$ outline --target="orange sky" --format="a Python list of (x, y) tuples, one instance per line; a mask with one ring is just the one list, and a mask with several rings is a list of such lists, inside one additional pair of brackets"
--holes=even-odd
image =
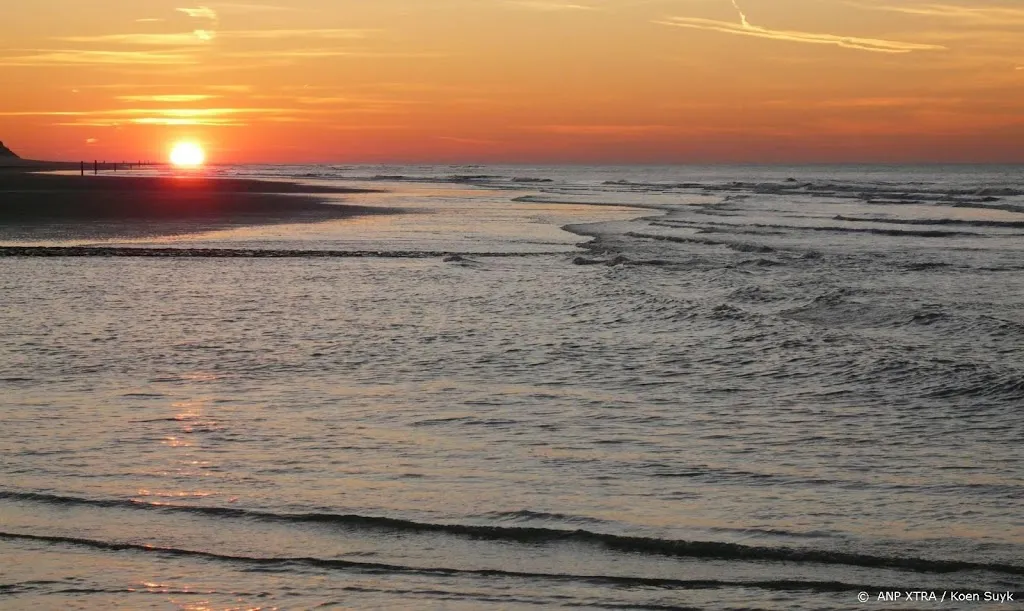
[(744, 162), (923, 161), (1024, 162), (1024, 5), (1018, 0), (314, 0), (246, 0), (191, 4), (173, 0), (41, 0), (6, 2), (0, 12), (0, 139), (25, 157), (57, 159), (164, 159), (172, 142), (188, 137), (204, 143), (212, 162), (350, 162)]

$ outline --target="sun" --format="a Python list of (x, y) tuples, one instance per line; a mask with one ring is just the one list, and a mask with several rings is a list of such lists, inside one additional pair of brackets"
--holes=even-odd
[(173, 165), (185, 168), (194, 168), (202, 165), (205, 161), (205, 153), (201, 146), (193, 142), (178, 142), (173, 147), (170, 154), (170, 160)]

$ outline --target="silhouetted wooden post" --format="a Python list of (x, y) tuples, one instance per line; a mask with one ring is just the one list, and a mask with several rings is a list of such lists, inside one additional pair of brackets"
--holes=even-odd
[(80, 172), (81, 176), (84, 176), (85, 170), (85, 165), (84, 161), (81, 161), (80, 164)]
[(98, 161), (94, 160), (94, 175), (97, 175), (98, 173)]

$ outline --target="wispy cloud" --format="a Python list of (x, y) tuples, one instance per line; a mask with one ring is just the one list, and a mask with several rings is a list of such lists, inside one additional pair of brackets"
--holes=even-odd
[(524, 131), (538, 132), (554, 136), (598, 140), (643, 140), (676, 139), (683, 136), (722, 135), (750, 135), (754, 133), (761, 135), (786, 135), (789, 131), (768, 126), (725, 125), (711, 121), (703, 123), (689, 121), (683, 125), (661, 124), (571, 124), (536, 125), (522, 127)]
[(209, 32), (205, 30), (196, 30), (188, 33), (152, 34), (145, 33), (135, 34), (117, 34), (90, 36), (81, 36), (63, 37), (54, 39), (66, 42), (119, 44), (141, 46), (182, 46), (203, 44), (212, 38)]
[(528, 127), (528, 130), (560, 135), (612, 137), (636, 137), (658, 132), (677, 131), (676, 127), (665, 125), (623, 125), (590, 124), (586, 125), (545, 125)]
[(4, 112), (0, 112), (0, 116), (11, 116), (15, 117), (28, 116), (77, 116), (85, 113), (74, 111), (6, 111)]
[(118, 51), (83, 50), (79, 49), (36, 49), (26, 54), (0, 57), (0, 66), (56, 66), (79, 65), (179, 65), (196, 63), (196, 58), (190, 54), (178, 52)]
[(1014, 8), (1003, 6), (967, 6), (956, 4), (930, 3), (908, 3), (894, 4), (865, 0), (847, 0), (846, 4), (866, 9), (953, 20), (960, 24), (1006, 28), (1024, 26), (1024, 8)]
[(754, 108), (772, 110), (828, 110), (833, 109), (845, 111), (860, 110), (867, 112), (882, 109), (928, 108), (961, 104), (964, 98), (944, 96), (926, 96), (858, 97), (854, 96), (830, 98), (760, 98), (756, 100), (735, 100), (730, 102), (718, 101), (668, 103), (661, 106), (663, 110), (688, 113), (748, 110)]
[(231, 30), (215, 31), (211, 29), (197, 29), (190, 32), (174, 33), (165, 33), (109, 34), (105, 35), (61, 37), (54, 39), (67, 42), (119, 44), (143, 46), (177, 46), (201, 44), (212, 41), (216, 37), (227, 39), (271, 40), (300, 38), (333, 39), (366, 39), (380, 30), (358, 29), (279, 29), (257, 30)]
[(671, 17), (654, 22), (662, 25), (718, 32), (734, 35), (747, 36), (788, 42), (835, 46), (843, 48), (871, 52), (897, 54), (917, 51), (944, 50), (944, 46), (879, 39), (855, 37), (768, 28), (752, 25), (736, 0), (731, 0), (732, 4), (739, 14), (739, 23), (711, 19), (684, 17)]
[(370, 98), (342, 96), (302, 96), (295, 98), (281, 98), (297, 104), (314, 109), (314, 112), (332, 113), (389, 114), (399, 114), (408, 113), (412, 107), (419, 106), (427, 103), (419, 100)]
[(808, 110), (821, 110), (825, 111), (836, 110), (846, 113), (857, 112), (864, 114), (877, 114), (877, 110), (887, 112), (898, 111), (958, 107), (965, 102), (964, 98), (949, 96), (912, 96), (908, 97), (855, 97), (828, 99), (772, 99), (743, 104), (746, 108), (754, 107), (789, 110), (797, 108)]
[(215, 30), (219, 25), (218, 15), (216, 11), (206, 6), (201, 6), (196, 8), (178, 8), (177, 11), (182, 12), (192, 18), (204, 20), (208, 20), (210, 24), (202, 28), (195, 29), (192, 34), (199, 40), (203, 42), (209, 42), (213, 41), (217, 34)]
[(739, 15), (742, 27), (748, 28), (751, 27), (746, 15), (736, 0), (730, 0), (733, 6)]
[[(140, 89), (139, 83), (127, 82), (112, 82), (99, 84), (93, 83), (79, 86), (83, 89), (96, 89), (131, 90), (136, 91)], [(249, 85), (239, 85), (225, 84), (223, 85), (206, 85), (198, 87), (204, 90), (219, 92), (238, 93), (246, 93), (252, 91), (253, 87)], [(167, 83), (169, 84), (148, 84), (143, 87), (147, 90), (153, 91), (160, 90), (172, 90), (191, 89), (192, 85), (186, 86)], [(209, 94), (214, 98), (223, 96)]]
[(168, 103), (187, 103), (203, 101), (217, 98), (221, 96), (206, 94), (170, 94), (164, 95), (159, 94), (155, 95), (131, 95), (117, 96), (117, 100), (129, 102), (145, 102)]
[(242, 13), (283, 12), (298, 10), (293, 7), (289, 7), (278, 5), (270, 5), (246, 3), (228, 3), (216, 2), (217, 12), (224, 13)]
[(300, 38), (343, 39), (364, 39), (380, 30), (356, 29), (274, 29), (272, 30), (233, 30), (221, 31), (220, 35), (225, 38), (270, 40), (275, 39)]
[(503, 144), (501, 141), (486, 139), (472, 138), (449, 136), (437, 136), (436, 139), (447, 142), (451, 142), (459, 144), (477, 145), (484, 146), (493, 146)]
[(214, 91), (221, 91), (231, 93), (248, 93), (253, 91), (253, 87), (249, 85), (211, 85), (206, 87), (208, 89)]
[[(231, 127), (241, 127), (246, 126), (249, 124), (237, 119), (212, 117), (194, 118), (150, 117), (141, 117), (128, 120), (131, 123), (137, 125), (185, 126)], [(66, 123), (61, 125), (70, 125)]]
[(282, 121), (301, 113), (293, 109), (275, 108), (204, 108), (144, 109), (130, 108), (98, 111), (36, 111), (0, 112), (0, 116), (22, 116), (59, 117), (63, 120), (53, 125), (104, 127), (124, 125), (152, 125), (229, 127), (246, 125), (245, 116), (258, 116), (260, 121)]
[(284, 60), (289, 59), (307, 59), (341, 57), (370, 58), (435, 58), (446, 57), (446, 54), (427, 52), (382, 52), (353, 49), (324, 48), (322, 49), (300, 49), (277, 51), (248, 51), (225, 53), (224, 57), (239, 58), (271, 58)]
[(190, 108), (175, 108), (171, 109), (124, 109), (105, 111), (93, 114), (114, 114), (135, 115), (158, 114), (174, 117), (209, 117), (227, 115), (258, 114), (277, 114), (294, 112), (294, 109), (278, 108), (204, 108), (200, 109)]
[(194, 8), (177, 8), (176, 11), (184, 13), (190, 17), (195, 18), (214, 20), (218, 18), (217, 12), (210, 8), (205, 6), (201, 6)]
[(563, 2), (544, 0), (506, 0), (505, 4), (509, 6), (539, 11), (552, 12), (575, 11), (585, 11), (598, 10), (597, 7), (587, 5), (575, 4)]
[[(196, 8), (182, 8), (176, 9), (192, 18), (212, 21), (209, 27), (181, 33), (139, 33), (60, 37), (55, 39), (62, 42), (107, 45), (169, 47), (165, 52), (96, 50), (86, 49), (34, 49), (18, 54), (0, 56), (0, 66), (120, 65), (197, 65), (200, 57), (189, 53), (186, 49), (209, 44), (217, 38), (249, 40), (317, 39), (328, 40), (359, 40), (368, 38), (380, 30), (329, 28), (246, 30), (233, 30), (218, 32), (213, 29), (218, 23), (218, 12), (204, 5)], [(380, 53), (358, 50), (332, 48), (328, 49), (279, 50), (272, 52), (233, 52), (224, 56), (240, 58), (272, 58), (281, 66), (290, 60), (333, 57), (405, 57), (413, 55)], [(249, 4), (226, 5), (237, 11), (285, 11), (285, 7)]]
[(327, 129), (338, 131), (367, 131), (390, 130), (403, 130), (412, 129), (407, 125), (378, 125), (363, 123), (357, 124), (331, 124), (327, 125)]
[(421, 104), (424, 103), (419, 101), (406, 99), (393, 99), (365, 98), (345, 96), (326, 96), (322, 97), (310, 96), (296, 98), (296, 101), (303, 104), (314, 105), (350, 105), (354, 104), (363, 105), (396, 106), (405, 106)]

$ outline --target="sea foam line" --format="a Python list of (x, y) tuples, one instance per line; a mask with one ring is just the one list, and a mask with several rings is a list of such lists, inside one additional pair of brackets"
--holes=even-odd
[(772, 580), (735, 581), (708, 579), (693, 580), (649, 577), (535, 572), (492, 569), (459, 569), (443, 567), (415, 567), (405, 565), (307, 557), (273, 557), (237, 555), (124, 542), (114, 542), (85, 538), (0, 532), (0, 541), (28, 541), (80, 547), (116, 552), (129, 551), (250, 565), (284, 567), (297, 565), (328, 570), (352, 570), (368, 573), (396, 573), (430, 575), (512, 578), (583, 583), (625, 588), (646, 587), (687, 590), (733, 588), (755, 588), (767, 590), (799, 590), (821, 592), (841, 592), (862, 590), (880, 587), (832, 581)]
[(214, 517), (244, 519), (293, 524), (327, 524), (344, 528), (413, 533), (437, 533), (479, 540), (513, 542), (530, 545), (558, 544), (563, 543), (586, 544), (621, 553), (646, 554), (673, 557), (744, 561), (796, 562), (908, 570), (917, 572), (945, 574), (966, 571), (984, 571), (1024, 576), (1024, 567), (1005, 563), (987, 563), (952, 560), (937, 560), (908, 557), (894, 557), (801, 548), (753, 546), (724, 542), (675, 540), (603, 533), (581, 529), (574, 530), (528, 527), (427, 523), (397, 518), (353, 514), (311, 513), (286, 514), (238, 508), (147, 503), (135, 500), (93, 499), (28, 492), (0, 491), (0, 499), (63, 505), (76, 505), (198, 514)]

